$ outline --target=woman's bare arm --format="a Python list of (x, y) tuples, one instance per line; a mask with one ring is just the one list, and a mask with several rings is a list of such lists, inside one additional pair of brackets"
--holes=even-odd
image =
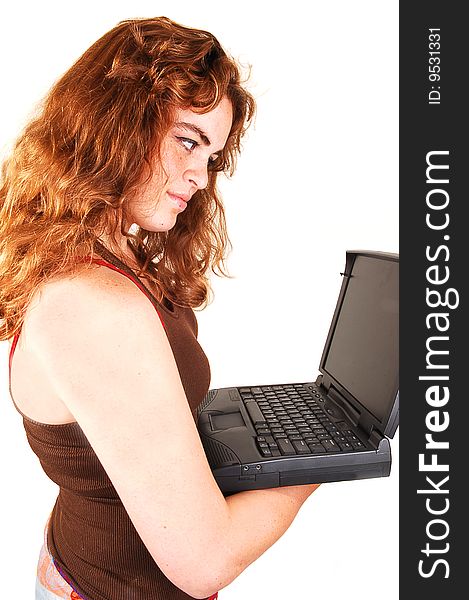
[(303, 486), (238, 493), (225, 499), (219, 489), (209, 467), (182, 385), (171, 349), (158, 315), (146, 297), (129, 281), (114, 272), (96, 267), (72, 279), (49, 283), (29, 312), (25, 330), (30, 345), (47, 374), (52, 386), (79, 423), (116, 489), (136, 529), (154, 559), (165, 574), (174, 584), (196, 598), (204, 598), (228, 584), (278, 539), (289, 526), (306, 498), (314, 491), (315, 486)]

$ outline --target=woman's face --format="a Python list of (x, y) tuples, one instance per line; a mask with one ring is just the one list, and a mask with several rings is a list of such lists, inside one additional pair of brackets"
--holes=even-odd
[(150, 232), (169, 231), (175, 224), (178, 214), (184, 210), (195, 192), (206, 187), (208, 183), (208, 168), (210, 163), (225, 146), (232, 124), (232, 104), (225, 96), (212, 111), (202, 114), (196, 113), (189, 109), (176, 111), (174, 123), (162, 141), (160, 163), (152, 165), (153, 171), (151, 178), (142, 185), (138, 193), (130, 203), (130, 220)]

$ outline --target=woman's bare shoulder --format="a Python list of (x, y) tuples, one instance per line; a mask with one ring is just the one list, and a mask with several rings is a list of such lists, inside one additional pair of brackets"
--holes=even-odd
[(80, 306), (84, 304), (91, 299), (101, 296), (107, 300), (125, 304), (130, 297), (140, 297), (144, 295), (130, 279), (122, 274), (103, 266), (94, 264), (85, 266), (76, 273), (56, 276), (43, 283), (36, 295), (36, 300), (45, 306), (54, 303), (64, 304), (65, 302)]
[(155, 309), (144, 293), (131, 281), (123, 275), (103, 266), (91, 265), (72, 275), (57, 276), (44, 283), (37, 291), (30, 304), (25, 317), (25, 326), (34, 338), (52, 338), (57, 334), (63, 335), (74, 331), (78, 333), (91, 327), (99, 330), (100, 326), (108, 327), (110, 322), (121, 322), (129, 318), (133, 321), (138, 318), (154, 320), (156, 313)]

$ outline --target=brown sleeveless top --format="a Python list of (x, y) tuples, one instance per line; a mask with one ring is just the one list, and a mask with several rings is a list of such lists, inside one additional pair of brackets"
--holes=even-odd
[[(49, 478), (61, 488), (50, 518), (47, 535), (48, 548), (60, 573), (85, 600), (189, 600), (190, 596), (175, 586), (161, 571), (142, 542), (104, 469), (77, 422), (54, 425), (36, 422), (23, 415), (23, 421), (28, 441)], [(158, 302), (130, 269), (114, 256), (100, 251), (106, 260), (93, 261), (118, 271), (130, 278), (149, 298), (159, 313), (175, 358), (187, 399), (195, 419), (197, 406), (201, 403), (209, 387), (210, 373), (208, 361), (197, 341), (197, 323), (192, 310)], [(10, 365), (16, 343), (15, 339), (10, 356)]]

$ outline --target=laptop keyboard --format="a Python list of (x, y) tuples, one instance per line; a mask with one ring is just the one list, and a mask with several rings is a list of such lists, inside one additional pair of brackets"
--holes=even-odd
[(306, 387), (302, 384), (291, 384), (256, 387), (237, 388), (256, 430), (256, 443), (263, 457), (351, 452), (361, 451), (367, 449), (351, 429), (339, 429), (329, 417), (324, 408), (324, 397), (316, 385)]

